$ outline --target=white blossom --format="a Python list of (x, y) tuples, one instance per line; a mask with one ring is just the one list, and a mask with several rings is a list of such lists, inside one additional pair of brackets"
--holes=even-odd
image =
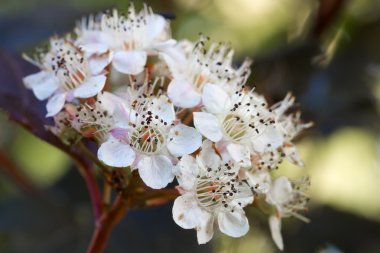
[(152, 12), (151, 8), (145, 5), (141, 11), (137, 13), (132, 3), (126, 16), (116, 10), (114, 10), (84, 19), (78, 25), (76, 31), (78, 35), (77, 43), (85, 51), (90, 54), (102, 58), (106, 54), (110, 55), (113, 67), (118, 71), (122, 73), (135, 75), (141, 73), (144, 69), (149, 55), (155, 55), (160, 51), (175, 44), (175, 42), (171, 37), (169, 23), (165, 18)]
[(206, 140), (203, 144), (201, 153), (195, 158), (188, 155), (183, 156), (177, 166), (175, 172), (179, 185), (179, 189), (182, 195), (175, 200), (173, 207), (173, 220), (180, 226), (186, 229), (196, 229), (197, 233), (198, 243), (201, 244), (208, 242), (213, 236), (213, 226), (216, 221), (220, 230), (227, 235), (234, 237), (239, 237), (245, 235), (249, 229), (249, 225), (243, 207), (253, 202), (253, 195), (251, 187), (247, 184), (239, 179), (238, 174), (240, 166), (233, 162), (224, 162), (215, 152), (212, 148), (212, 143)]
[(98, 151), (98, 155), (99, 159), (108, 165), (116, 167), (125, 167), (130, 166), (134, 169), (138, 169), (140, 176), (147, 185), (153, 188), (162, 188), (172, 181), (174, 177), (172, 170), (177, 157), (192, 153), (200, 147), (201, 143), (201, 135), (193, 128), (174, 121), (176, 119), (173, 105), (165, 95), (154, 95), (151, 91), (145, 92), (150, 84), (153, 92), (158, 81), (153, 84), (147, 81), (139, 90), (145, 91), (137, 95), (125, 112), (124, 116), (128, 122), (127, 126), (117, 127), (110, 130), (111, 136), (106, 142), (102, 143)]
[(201, 37), (199, 41), (195, 43), (191, 51), (187, 41), (180, 43), (175, 47), (168, 48), (161, 55), (168, 65), (172, 76), (172, 80), (168, 87), (168, 95), (175, 105), (184, 108), (190, 108), (201, 104), (203, 89), (207, 83), (220, 86), (229, 91), (235, 90), (238, 85), (244, 84), (250, 73), (250, 68), (251, 61), (247, 58), (237, 70), (232, 67), (233, 51), (227, 43), (212, 43), (208, 49), (205, 47), (205, 38)]
[(82, 52), (72, 44), (69, 40), (65, 39), (52, 38), (50, 41), (50, 50), (46, 53), (40, 53), (34, 63), (41, 68), (40, 72), (28, 76), (23, 79), (26, 87), (32, 89), (36, 97), (40, 100), (48, 99), (47, 106), (47, 117), (53, 116), (59, 112), (63, 107), (66, 101), (72, 101), (76, 98), (88, 98), (97, 95), (103, 88), (106, 81), (106, 77), (104, 72), (94, 72), (90, 67)]
[(206, 84), (202, 96), (204, 106), (202, 112), (194, 112), (194, 125), (200, 133), (210, 140), (217, 143), (220, 152), (224, 152), (231, 156), (234, 161), (241, 162), (244, 167), (251, 166), (251, 155), (267, 149), (272, 150), (282, 145), (283, 141), (283, 137), (275, 128), (275, 122), (270, 111), (266, 107), (266, 103), (263, 101), (251, 91), (244, 91), (244, 85), (241, 91), (237, 91), (234, 95), (230, 96), (221, 87), (211, 84)]

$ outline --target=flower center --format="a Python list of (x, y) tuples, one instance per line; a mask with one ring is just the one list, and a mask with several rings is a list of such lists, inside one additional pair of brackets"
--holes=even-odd
[(157, 128), (145, 125), (147, 126), (141, 126), (135, 129), (130, 136), (130, 145), (141, 152), (148, 154), (152, 154), (156, 153), (161, 150), (161, 149), (164, 145), (165, 141), (165, 137), (161, 130)]
[(224, 188), (220, 182), (216, 182), (210, 181), (210, 178), (204, 177), (205, 178), (200, 178), (197, 185), (196, 194), (199, 204), (208, 211), (212, 212), (213, 211), (218, 207), (219, 207), (222, 201), (223, 197), (223, 188)]
[(243, 139), (248, 135), (249, 131), (249, 127), (245, 124), (244, 120), (239, 117), (238, 115), (232, 114), (227, 114), (222, 123), (225, 133), (234, 141), (239, 141)]

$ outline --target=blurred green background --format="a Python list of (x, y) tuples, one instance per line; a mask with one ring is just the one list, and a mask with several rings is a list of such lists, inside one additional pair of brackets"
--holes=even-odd
[[(145, 1), (156, 11), (172, 18), (172, 32), (174, 38), (196, 40), (200, 31), (215, 41), (230, 41), (235, 51), (236, 65), (247, 56), (253, 58), (252, 75), (249, 82), (272, 103), (284, 97), (289, 90), (296, 96), (305, 121), (314, 121), (315, 126), (300, 138), (299, 145), (306, 167), (300, 169), (285, 162), (277, 173), (295, 177), (310, 173), (312, 185), (310, 193), (312, 201), (307, 215), (312, 221), (309, 225), (291, 218), (284, 221), (283, 231), (285, 242), (285, 252), (352, 252), (371, 253), (380, 252), (380, 120), (380, 0), (353, 0), (349, 1), (329, 0), (213, 0), (175, 0), (171, 1)], [(0, 153), (13, 161), (22, 170), (19, 174), (0, 165), (0, 252), (18, 253), (23, 252), (84, 252), (92, 231), (92, 215), (85, 185), (67, 156), (55, 148), (43, 142), (9, 121), (4, 113), (0, 113)], [(237, 239), (231, 239), (218, 234), (214, 240), (205, 246), (196, 246), (195, 231), (186, 231), (175, 225), (171, 217), (171, 205), (151, 209), (131, 211), (113, 233), (107, 252), (214, 252), (218, 253), (237, 252), (278, 252), (270, 238), (265, 215), (250, 210), (251, 230), (247, 236)], [(31, 49), (54, 34), (69, 32), (80, 17), (87, 14), (114, 7), (127, 9), (128, 1), (106, 0), (73, 0), (59, 1), (37, 0), (1, 0), (0, 5), (0, 50), (18, 53)], [(141, 6), (140, 1), (133, 1), (137, 6)], [(44, 194), (34, 193), (35, 188)]]

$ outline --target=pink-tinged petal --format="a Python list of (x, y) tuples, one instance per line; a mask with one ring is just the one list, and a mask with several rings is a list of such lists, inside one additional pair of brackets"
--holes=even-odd
[(214, 222), (214, 216), (204, 211), (202, 214), (201, 219), (201, 223), (200, 225), (196, 227), (197, 233), (197, 240), (199, 244), (204, 244), (208, 242), (212, 239), (214, 232), (213, 228)]
[(194, 119), (194, 124), (197, 130), (204, 136), (210, 140), (214, 142), (217, 142), (221, 140), (223, 136), (223, 134), (221, 130), (221, 127), (217, 118), (212, 114), (204, 112), (195, 112), (193, 113)]
[(87, 98), (92, 97), (96, 95), (102, 91), (106, 82), (106, 76), (102, 75), (97, 75), (99, 76), (94, 76), (89, 78), (89, 79), (74, 90), (74, 97), (81, 98)]
[(59, 86), (59, 82), (57, 78), (55, 77), (54, 73), (52, 73), (45, 71), (40, 71), (40, 72), (26, 76), (23, 80), (24, 83), (27, 88), (32, 89), (35, 96), (40, 100), (44, 100), (51, 96), (58, 88)]
[(173, 218), (176, 223), (176, 224), (185, 229), (191, 229), (197, 227), (201, 222), (200, 217), (201, 219), (203, 210), (199, 207), (197, 202), (193, 195), (187, 194), (185, 194), (185, 195), (177, 197), (174, 202), (172, 210)]
[(244, 167), (247, 167), (251, 165), (250, 155), (250, 151), (248, 147), (240, 144), (238, 144), (231, 143), (227, 145), (227, 150), (229, 154), (232, 158), (235, 161), (239, 163)]
[(291, 183), (287, 177), (283, 176), (276, 178), (272, 184), (270, 189), (267, 195), (267, 202), (268, 202), (274, 205), (281, 205), (284, 203), (288, 202), (292, 198), (292, 194), (291, 194), (293, 190), (291, 184)]
[(278, 248), (282, 251), (284, 247), (281, 232), (281, 218), (280, 218), (275, 215), (273, 215), (269, 217), (269, 225), (271, 232), (272, 238)]
[(99, 147), (97, 155), (98, 155), (99, 160), (110, 166), (115, 167), (128, 167), (134, 162), (136, 155), (134, 151), (128, 144), (121, 142), (113, 138), (105, 142)]
[(60, 93), (53, 95), (48, 101), (46, 105), (47, 113), (46, 117), (50, 117), (55, 115), (59, 112), (61, 111), (61, 110), (64, 106), (66, 98), (67, 93)]
[(159, 96), (161, 97), (155, 98), (153, 99), (153, 103), (151, 107), (151, 110), (153, 114), (159, 116), (160, 121), (161, 119), (169, 124), (171, 124), (175, 119), (176, 118), (173, 104), (170, 101), (168, 97), (164, 96)]
[(201, 145), (202, 141), (202, 137), (196, 129), (187, 126), (182, 124), (178, 124), (170, 130), (169, 135), (169, 141), (167, 147), (171, 154), (178, 157), (183, 155), (190, 154), (197, 150)]
[(254, 149), (258, 152), (263, 152), (268, 149), (270, 150), (274, 150), (281, 146), (283, 143), (284, 139), (282, 134), (273, 126), (270, 126), (265, 129), (263, 133), (254, 139), (252, 140)]
[(125, 141), (127, 139), (128, 135), (128, 131), (126, 129), (122, 128), (115, 128), (110, 131), (110, 132), (113, 137), (118, 140)]
[(219, 86), (212, 84), (206, 84), (203, 90), (202, 97), (202, 103), (205, 107), (208, 112), (213, 113), (219, 113), (226, 110), (225, 109), (225, 108), (229, 108), (231, 105), (230, 96)]
[(144, 69), (147, 59), (147, 53), (144, 51), (139, 51), (135, 50), (137, 51), (118, 51), (114, 54), (112, 62), (115, 69), (120, 72), (126, 74), (136, 75), (142, 72)]
[(196, 91), (192, 85), (185, 80), (183, 80), (173, 79), (170, 83), (168, 87), (168, 95), (174, 105), (184, 108), (189, 108), (194, 107), (200, 104), (201, 100), (201, 95)]
[(178, 182), (181, 187), (186, 190), (191, 191), (194, 187), (197, 181), (197, 176), (199, 172), (199, 169), (196, 162), (195, 158), (189, 155), (184, 155), (179, 162), (175, 167), (173, 172), (176, 176)]
[(249, 224), (245, 214), (243, 210), (241, 209), (237, 209), (235, 208), (234, 212), (220, 212), (218, 215), (218, 222), (221, 232), (232, 237), (240, 237), (246, 234), (249, 230)]
[(141, 159), (137, 166), (139, 171), (140, 176), (146, 185), (154, 189), (160, 189), (165, 187), (168, 183), (172, 182), (174, 178), (173, 169), (173, 165), (169, 158), (165, 156), (161, 155), (155, 156), (146, 156), (144, 155)]

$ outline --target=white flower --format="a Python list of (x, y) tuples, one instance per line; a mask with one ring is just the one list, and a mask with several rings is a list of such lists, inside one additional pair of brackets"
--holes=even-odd
[(277, 213), (270, 216), (269, 220), (269, 224), (271, 231), (272, 236), (274, 241), (280, 250), (283, 250), (283, 242), (281, 234), (281, 218), (286, 217), (293, 216), (305, 222), (310, 222), (307, 218), (297, 213), (306, 209), (305, 207), (309, 199), (305, 192), (309, 189), (310, 182), (308, 177), (304, 177), (298, 180), (291, 181), (287, 178), (282, 176), (276, 179), (272, 184), (266, 196), (266, 201), (270, 204), (274, 205), (277, 209)]
[(213, 224), (217, 221), (220, 230), (227, 235), (234, 237), (239, 237), (245, 235), (249, 229), (249, 225), (243, 207), (253, 202), (253, 193), (251, 187), (239, 179), (238, 174), (240, 168), (238, 164), (231, 162), (225, 164), (212, 148), (212, 143), (206, 140), (202, 147), (201, 153), (195, 158), (188, 155), (183, 156), (177, 165), (175, 172), (179, 185), (179, 189), (182, 195), (175, 200), (173, 207), (173, 218), (176, 223), (183, 228), (188, 229), (196, 229), (197, 233), (198, 243), (203, 244), (209, 241), (213, 235)]
[(91, 16), (87, 19), (83, 19), (79, 24), (76, 30), (78, 36), (77, 43), (85, 51), (91, 54), (101, 56), (108, 52), (111, 55), (113, 67), (118, 71), (122, 73), (135, 75), (142, 72), (147, 61), (148, 55), (155, 55), (159, 51), (176, 44), (171, 38), (169, 22), (163, 17), (152, 12), (151, 8), (146, 5), (137, 14), (132, 3), (128, 10), (128, 15), (125, 16), (116, 10), (97, 16)]
[(275, 122), (270, 111), (266, 107), (266, 103), (264, 102), (252, 92), (244, 91), (244, 85), (242, 91), (238, 91), (232, 96), (228, 95), (221, 87), (211, 84), (206, 84), (203, 91), (202, 98), (204, 106), (202, 112), (194, 112), (194, 125), (200, 133), (210, 140), (217, 143), (219, 151), (228, 155), (234, 160), (241, 163), (245, 167), (251, 166), (251, 156), (254, 152), (258, 152), (266, 150), (273, 150), (282, 145), (283, 141), (283, 137), (275, 128)]
[(41, 53), (36, 61), (33, 62), (41, 68), (40, 72), (28, 76), (23, 79), (26, 87), (32, 89), (36, 97), (40, 100), (48, 99), (47, 106), (47, 117), (53, 116), (59, 112), (63, 107), (66, 100), (71, 101), (75, 98), (88, 98), (97, 95), (104, 87), (106, 80), (105, 72), (94, 72), (90, 67), (82, 52), (66, 39), (60, 39), (52, 38), (50, 41), (50, 51), (45, 54)]
[(204, 86), (208, 83), (220, 86), (229, 91), (236, 89), (236, 86), (244, 84), (250, 73), (250, 67), (251, 61), (246, 59), (238, 69), (234, 69), (232, 66), (233, 50), (225, 43), (212, 43), (207, 50), (205, 46), (205, 40), (203, 37), (194, 45), (191, 51), (187, 41), (180, 43), (175, 47), (169, 48), (162, 53), (162, 57), (168, 65), (172, 75), (172, 80), (168, 87), (168, 95), (175, 105), (184, 108), (190, 108), (201, 104), (201, 96)]
[[(125, 167), (130, 166), (134, 169), (138, 169), (140, 176), (145, 183), (152, 188), (158, 189), (164, 187), (173, 180), (174, 176), (172, 172), (174, 163), (177, 157), (192, 153), (200, 147), (201, 143), (201, 135), (193, 128), (176, 122), (175, 114), (173, 105), (165, 95), (155, 95), (149, 93), (140, 93), (136, 98), (131, 100), (130, 108), (124, 110), (124, 117), (127, 118), (128, 125), (111, 129), (111, 135), (109, 139), (101, 145), (98, 151), (98, 158), (109, 166), (120, 167)], [(155, 84), (146, 83), (139, 89), (145, 91), (149, 85), (152, 85), (151, 91), (155, 91)]]

